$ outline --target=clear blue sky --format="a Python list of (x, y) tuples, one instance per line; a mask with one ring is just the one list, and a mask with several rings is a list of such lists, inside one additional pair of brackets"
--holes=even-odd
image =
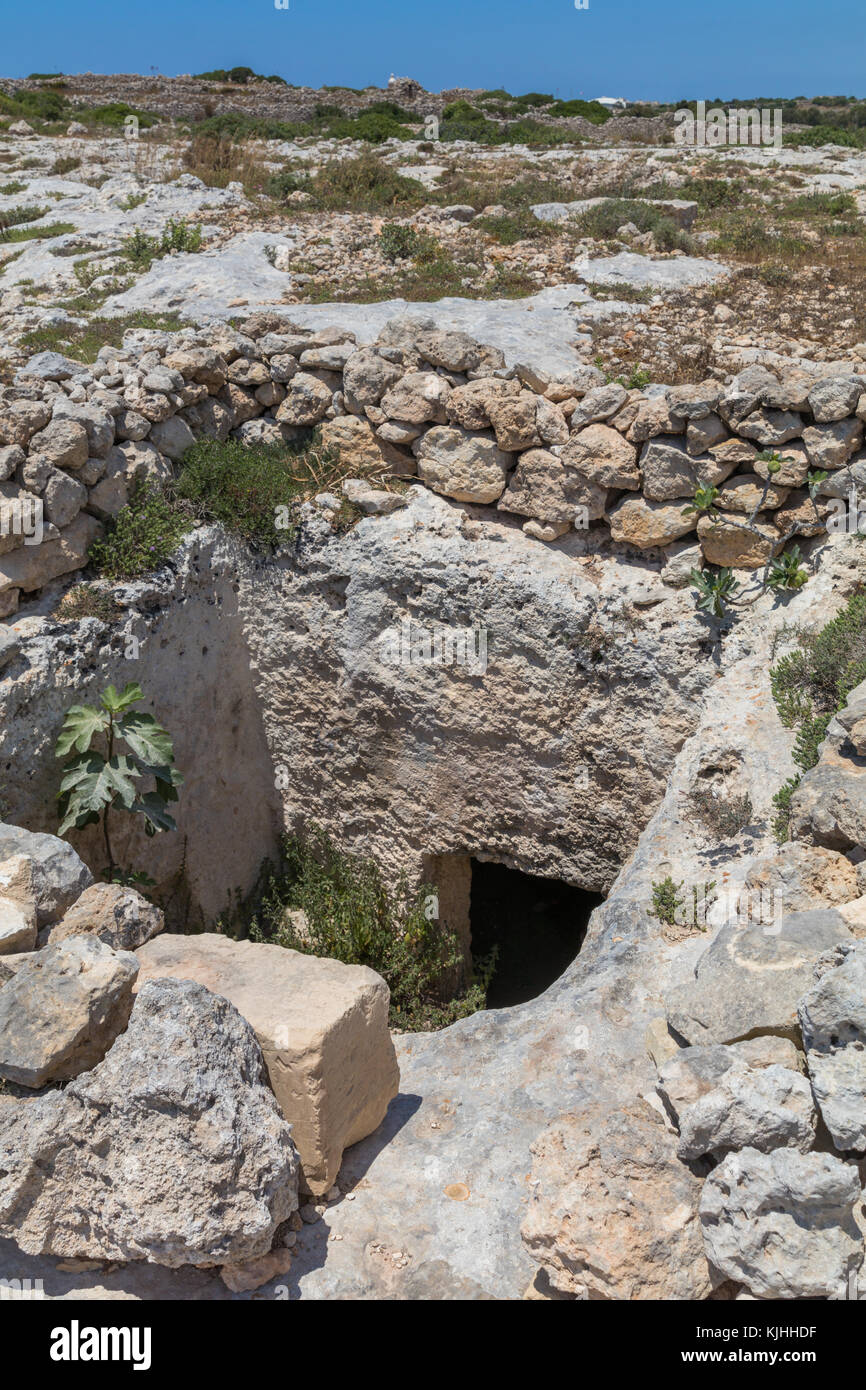
[(573, 0), (289, 0), (289, 10), (276, 10), (273, 0), (40, 0), (25, 4), (0, 0), (0, 76), (27, 76), (31, 71), (181, 73), (244, 64), (266, 74), (275, 72), (296, 84), (384, 85), (390, 72), (416, 77), (428, 89), (462, 86), (504, 87), (515, 93), (539, 89), (563, 96), (625, 96), (633, 100), (831, 94), (866, 95), (866, 0), (589, 0), (589, 10), (576, 11)]

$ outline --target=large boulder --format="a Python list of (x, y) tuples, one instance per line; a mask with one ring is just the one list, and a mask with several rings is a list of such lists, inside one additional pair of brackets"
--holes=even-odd
[(744, 1283), (757, 1297), (782, 1299), (846, 1297), (850, 1276), (862, 1265), (864, 1240), (853, 1215), (861, 1190), (856, 1167), (827, 1154), (801, 1154), (787, 1147), (764, 1154), (751, 1147), (736, 1153), (730, 1153), (707, 1178), (700, 1201), (700, 1215), (708, 1260), (726, 1278)]
[(800, 1001), (799, 1016), (812, 1088), (826, 1125), (838, 1150), (866, 1151), (866, 943), (837, 948), (838, 966), (828, 969)]
[(781, 542), (777, 531), (771, 527), (757, 523), (750, 525), (727, 520), (715, 515), (700, 517), (697, 528), (703, 554), (708, 563), (724, 567), (743, 569), (761, 569), (781, 549)]
[[(36, 942), (37, 929), (35, 907), (0, 895), (0, 956), (32, 950)], [(0, 865), (0, 873), (4, 866)]]
[(100, 523), (93, 517), (80, 512), (67, 528), (36, 546), (23, 545), (10, 554), (0, 557), (0, 595), (11, 589), (22, 589), (28, 593), (41, 588), (52, 580), (81, 568), (86, 564), (89, 547), (101, 532)]
[(23, 855), (30, 863), (24, 894), (28, 897), (32, 894), (36, 904), (38, 926), (42, 927), (58, 921), (93, 881), (92, 873), (67, 842), (50, 834), (29, 831), (19, 826), (0, 823), (0, 894), (15, 896), (10, 887), (13, 881), (19, 882), (20, 866), (5, 862)]
[(290, 1129), (265, 1081), (261, 1053), (251, 1028), (229, 1002), (192, 981), (149, 980), (138, 994), (128, 1028), (100, 1065), (62, 1090), (7, 1108), (0, 1136), (0, 1235), (12, 1237), (27, 1253), (127, 1261), (143, 1259), (173, 1267), (243, 1262), (269, 1252), (277, 1228), (296, 1210), (298, 1164)]
[(93, 937), (77, 937), (33, 954), (0, 990), (0, 1077), (33, 1088), (73, 1078), (99, 1062), (128, 1022), (133, 1000), (132, 990), (139, 964), (133, 954), (115, 952)]
[(694, 977), (671, 991), (667, 999), (668, 1025), (689, 1043), (731, 1042), (762, 1033), (777, 1033), (798, 1040), (797, 1004), (812, 982), (812, 965), (825, 950), (853, 938), (839, 913), (829, 909), (792, 913), (768, 924), (730, 922), (724, 925), (696, 963)]
[[(520, 455), (517, 464), (497, 505), (498, 509), (534, 518), (542, 522), (571, 524), (575, 519), (577, 507), (585, 502), (587, 484), (552, 453), (543, 449), (530, 449)], [(601, 492), (602, 511), (606, 493)]]
[(70, 938), (80, 936), (93, 936), (116, 951), (134, 951), (164, 929), (165, 921), (163, 911), (134, 889), (117, 884), (98, 883), (88, 887), (57, 925), (47, 928), (40, 936), (40, 945), (55, 945)]
[(295, 427), (315, 425), (322, 420), (332, 401), (333, 393), (325, 383), (309, 373), (297, 372), (292, 378), (287, 388), (286, 396), (275, 412), (275, 418), (283, 424)]
[(530, 1209), (521, 1229), (524, 1244), (558, 1290), (591, 1298), (620, 1299), (703, 1299), (712, 1288), (696, 1212), (702, 1183), (676, 1156), (676, 1140), (659, 1113), (643, 1099), (625, 1107), (592, 1106), (582, 1115), (567, 1115), (552, 1124), (533, 1145)]
[(447, 417), (445, 408), (450, 390), (448, 382), (444, 377), (432, 372), (410, 372), (387, 390), (381, 401), (381, 409), (387, 417), (417, 425), (432, 421), (443, 425)]
[(804, 774), (791, 800), (791, 833), (793, 838), (838, 851), (847, 851), (855, 847), (866, 846), (866, 762), (857, 754), (851, 738), (857, 723), (851, 721), (850, 729), (841, 721), (849, 719), (846, 710), (857, 711), (858, 705), (849, 705), (830, 725), (827, 738), (822, 742), (818, 763)]
[(399, 1071), (388, 1025), (389, 992), (383, 980), (368, 968), (301, 954), (276, 945), (236, 942), (214, 933), (193, 936), (161, 935), (140, 949), (141, 981), (167, 977), (195, 980), (230, 1000), (255, 1030), (276, 1097), (293, 1128), (293, 1137), (301, 1159), (303, 1187), (316, 1194), (326, 1193), (336, 1180), (344, 1149), (373, 1132), (382, 1121), (399, 1084)]

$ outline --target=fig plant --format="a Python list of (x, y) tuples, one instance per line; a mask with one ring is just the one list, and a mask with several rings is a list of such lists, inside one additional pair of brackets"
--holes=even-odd
[[(58, 835), (101, 822), (107, 860), (106, 878), (110, 881), (143, 881), (141, 875), (131, 875), (117, 867), (112, 849), (109, 822), (112, 811), (119, 810), (143, 816), (146, 835), (177, 829), (167, 804), (176, 801), (183, 776), (174, 765), (174, 751), (171, 737), (152, 715), (131, 708), (144, 698), (140, 684), (131, 682), (120, 693), (110, 684), (100, 698), (100, 706), (72, 705), (67, 712), (56, 746), (56, 757), (63, 758), (74, 752), (75, 756), (65, 765), (58, 795), (62, 817)], [(144, 789), (151, 778), (152, 787)]]

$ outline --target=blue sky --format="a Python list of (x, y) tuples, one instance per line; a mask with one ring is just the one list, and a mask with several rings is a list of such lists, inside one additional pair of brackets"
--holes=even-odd
[(516, 93), (535, 89), (563, 96), (625, 96), (633, 100), (831, 94), (866, 95), (866, 66), (863, 59), (864, 0), (597, 0), (589, 0), (589, 10), (575, 10), (574, 0), (345, 0), (289, 0), (288, 10), (276, 10), (274, 0), (40, 0), (35, 6), (0, 0), (0, 76), (25, 76), (34, 71), (150, 72), (151, 66), (168, 75), (243, 64), (299, 84), (384, 85), (390, 72), (414, 76), (430, 90), (456, 86), (504, 87)]

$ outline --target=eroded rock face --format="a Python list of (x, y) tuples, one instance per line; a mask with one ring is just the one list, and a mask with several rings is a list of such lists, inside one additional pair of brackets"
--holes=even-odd
[(672, 991), (668, 999), (668, 1021), (673, 1030), (691, 1043), (732, 1042), (762, 1033), (777, 1033), (797, 1039), (797, 1003), (812, 979), (812, 966), (823, 951), (852, 938), (846, 923), (834, 910), (791, 913), (777, 923), (745, 925), (733, 922), (723, 927), (697, 963), (693, 980)]
[(835, 953), (836, 968), (828, 968), (813, 988), (806, 993), (799, 1005), (799, 1015), (812, 1087), (823, 1118), (838, 1150), (862, 1152), (866, 1147), (866, 949), (863, 944), (839, 947)]
[(369, 1135), (379, 1126), (398, 1088), (399, 1072), (388, 1025), (389, 990), (380, 976), (365, 967), (305, 955), (274, 945), (236, 942), (217, 934), (188, 936), (163, 935), (140, 949), (141, 980), (169, 978), (195, 980), (231, 1001), (256, 1032), (274, 1092), (291, 1127), (301, 1162), (303, 1187), (317, 1195), (326, 1194), (336, 1181), (344, 1149)]
[(861, 1195), (857, 1168), (827, 1154), (801, 1154), (787, 1147), (765, 1154), (749, 1148), (729, 1155), (707, 1178), (700, 1201), (700, 1217), (709, 1260), (724, 1277), (744, 1283), (758, 1297), (787, 1299), (845, 1297), (850, 1275), (860, 1268), (863, 1258), (863, 1236), (854, 1219), (854, 1208)]
[(157, 980), (142, 986), (128, 1028), (101, 1064), (60, 1091), (6, 1108), (0, 1135), (0, 1234), (13, 1237), (27, 1253), (119, 1260), (146, 1260), (170, 1266), (238, 1263), (268, 1253), (277, 1227), (297, 1208), (297, 1158), (289, 1128), (264, 1080), (261, 1053), (251, 1028), (227, 1001), (192, 981)]
[(584, 1297), (614, 1299), (699, 1299), (707, 1296), (712, 1286), (696, 1211), (702, 1183), (685, 1165), (672, 1162), (676, 1141), (659, 1114), (643, 1100), (619, 1111), (595, 1105), (583, 1116), (567, 1116), (547, 1129), (533, 1146), (532, 1202), (521, 1232), (529, 1253), (545, 1269), (555, 1288)]

